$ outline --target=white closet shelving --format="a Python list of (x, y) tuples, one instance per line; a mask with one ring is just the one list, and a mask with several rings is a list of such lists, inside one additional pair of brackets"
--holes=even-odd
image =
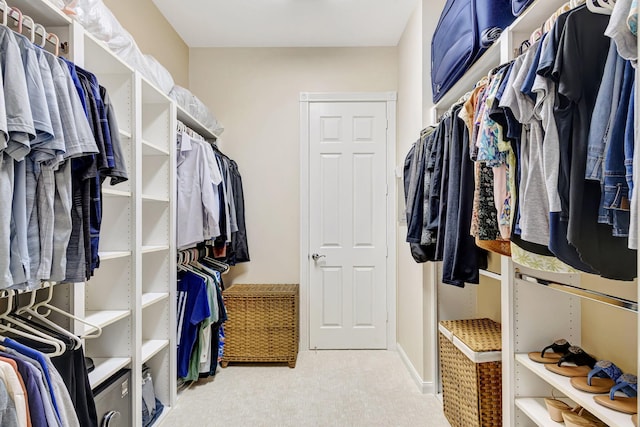
[(175, 147), (176, 111), (174, 103), (146, 80), (137, 76), (137, 109), (142, 113), (138, 116), (139, 160), (140, 206), (141, 212), (140, 237), (141, 251), (140, 255), (141, 281), (137, 313), (140, 317), (139, 360), (151, 368), (157, 397), (165, 404), (167, 413), (175, 403), (176, 387), (175, 297), (175, 284), (176, 272), (175, 231), (175, 176), (176, 166)]
[[(100, 245), (100, 265), (92, 279), (85, 284), (75, 284), (74, 309), (77, 315), (102, 328), (101, 337), (85, 340), (86, 355), (93, 358), (97, 368), (90, 375), (90, 385), (94, 388), (124, 367), (131, 369), (133, 381), (130, 390), (134, 411), (141, 394), (136, 375), (138, 360), (135, 354), (136, 308), (137, 272), (136, 221), (138, 214), (136, 207), (136, 142), (133, 137), (136, 111), (134, 102), (135, 72), (104, 49), (102, 43), (85, 32), (79, 24), (73, 22), (71, 29), (70, 45), (72, 49), (71, 59), (78, 65), (95, 74), (101, 84), (107, 89), (118, 121), (120, 142), (129, 174), (129, 180), (112, 187), (107, 179), (103, 185), (103, 216)], [(87, 334), (92, 333), (94, 328), (81, 325), (79, 330)], [(134, 413), (134, 422), (138, 413)]]
[(133, 425), (141, 425), (141, 403), (142, 363), (151, 367), (156, 395), (165, 406), (164, 412), (169, 413), (176, 400), (176, 382), (175, 303), (175, 197), (175, 163), (174, 136), (176, 125), (175, 105), (169, 98), (111, 53), (104, 44), (85, 32), (78, 24), (73, 23), (74, 62), (95, 74), (108, 91), (117, 117), (121, 142), (129, 173), (129, 180), (113, 187), (107, 181), (103, 184), (104, 206), (101, 246), (101, 265), (96, 274), (86, 285), (77, 285), (76, 296), (84, 295), (84, 308), (76, 303), (76, 310), (104, 329), (101, 337), (87, 341), (87, 354), (100, 362), (90, 377), (93, 387), (124, 367), (131, 368), (133, 383), (130, 388), (133, 412)]
[[(604, 407), (594, 402), (592, 394), (581, 392), (570, 385), (569, 379), (549, 372), (541, 365), (528, 360), (527, 352), (538, 351), (548, 345), (553, 339), (566, 338), (572, 345), (580, 345), (584, 337), (582, 329), (582, 312), (585, 300), (592, 300), (596, 305), (606, 304), (607, 294), (603, 298), (584, 291), (581, 274), (554, 274), (538, 272), (516, 265), (507, 257), (500, 257), (499, 267), (493, 271), (481, 271), (482, 280), (496, 280), (500, 282), (501, 303), (503, 382), (503, 426), (562, 426), (550, 419), (542, 398), (550, 395), (553, 388), (557, 395), (567, 396), (566, 401), (573, 406), (580, 404), (610, 426), (632, 427), (631, 417)], [(442, 99), (436, 105), (431, 112), (432, 123), (493, 68), (514, 58), (515, 49), (556, 10), (564, 4), (564, 0), (537, 0), (504, 32), (501, 37)], [(439, 264), (433, 271), (432, 279), (438, 284), (433, 299), (434, 324), (436, 328), (439, 320), (470, 318), (477, 317), (478, 286), (468, 285), (464, 290), (440, 283), (441, 272)], [(548, 286), (519, 278), (520, 273), (533, 278), (570, 285), (574, 287)], [(628, 307), (615, 301), (609, 307), (613, 310), (622, 310), (634, 312), (637, 319), (637, 305)], [(437, 349), (437, 333), (435, 328), (433, 346)], [(437, 366), (433, 378), (440, 378)], [(638, 348), (630, 348), (634, 354), (638, 353)], [(637, 289), (633, 298), (637, 302)]]
[[(54, 295), (56, 304), (83, 319), (102, 328), (101, 337), (85, 340), (85, 354), (93, 359), (96, 368), (89, 374), (90, 385), (95, 388), (123, 368), (131, 369), (133, 379), (128, 392), (132, 402), (132, 425), (141, 426), (141, 403), (142, 363), (151, 367), (156, 394), (165, 406), (160, 422), (176, 403), (176, 355), (175, 282), (176, 278), (175, 219), (175, 175), (176, 171), (175, 136), (177, 108), (174, 102), (117, 57), (101, 42), (85, 31), (82, 26), (65, 15), (47, 0), (11, 0), (9, 5), (16, 7), (68, 43), (69, 50), (67, 57), (81, 67), (93, 73), (107, 90), (117, 117), (120, 139), (130, 180), (112, 187), (108, 178), (103, 185), (103, 213), (100, 246), (100, 266), (89, 282), (57, 286)], [(94, 333), (96, 328), (77, 322), (70, 326), (61, 322), (64, 326), (72, 328), (78, 334)], [(179, 116), (195, 126), (198, 122), (182, 111)]]

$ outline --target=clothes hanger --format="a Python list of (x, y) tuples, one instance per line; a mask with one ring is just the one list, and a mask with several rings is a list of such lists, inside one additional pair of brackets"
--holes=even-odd
[[(13, 298), (16, 291), (10, 290), (8, 291), (7, 304), (7, 309), (0, 316), (0, 321), (3, 321), (7, 323), (0, 322), (0, 332), (7, 332), (38, 342), (46, 344), (54, 348), (54, 352), (42, 352), (46, 353), (52, 357), (59, 356), (65, 353), (66, 349), (65, 343), (57, 339), (43, 333), (33, 328), (10, 316), (10, 315), (13, 310)], [(16, 327), (22, 328), (17, 330)]]
[(7, 3), (3, 0), (0, 0), (0, 6), (2, 10), (3, 15), (2, 19), (2, 23), (4, 26), (8, 26), (8, 7)]
[(55, 47), (54, 55), (57, 57), (59, 54), (60, 42), (59, 38), (56, 34), (52, 33), (48, 33), (46, 37), (46, 41), (48, 41), (52, 43)]
[(53, 311), (66, 317), (77, 321), (81, 323), (89, 326), (93, 329), (95, 329), (94, 333), (81, 336), (82, 339), (86, 339), (95, 338), (99, 337), (102, 333), (102, 327), (101, 327), (65, 311), (55, 306), (50, 304), (53, 296), (53, 285), (49, 284), (49, 290), (48, 297), (44, 301), (35, 304), (32, 308), (34, 311), (38, 312), (38, 309), (43, 308), (48, 309), (47, 314), (38, 313), (45, 317), (48, 317), (52, 311)]
[(571, 9), (574, 9), (583, 4), (585, 4), (586, 0), (570, 0), (569, 4)]
[[(22, 33), (23, 15), (21, 11), (18, 8), (14, 7), (10, 7), (8, 16), (16, 20), (16, 24), (18, 28), (17, 32), (21, 34)], [(17, 18), (12, 16), (15, 12), (17, 14)]]
[[(27, 30), (28, 30), (30, 34), (29, 38), (32, 44), (33, 42), (34, 44), (35, 36), (33, 28), (34, 30), (35, 23), (34, 19), (27, 15), (23, 15), (22, 19), (23, 27)], [(28, 21), (29, 25), (26, 24)]]
[[(54, 331), (52, 336), (52, 331), (43, 330), (40, 325), (33, 321), (19, 316), (17, 312), (18, 308), (18, 298), (19, 292), (15, 292), (10, 298), (15, 302), (12, 307), (6, 315), (5, 318), (10, 323), (40, 337), (53, 340), (54, 342), (59, 341), (62, 346), (62, 352), (66, 351), (68, 347), (67, 343), (60, 338), (60, 334)], [(62, 338), (70, 338), (65, 336)]]
[(74, 342), (74, 350), (79, 349), (82, 345), (82, 340), (78, 337), (54, 322), (32, 309), (35, 304), (37, 289), (31, 292), (30, 302), (26, 307), (21, 307), (16, 310), (16, 314), (21, 315), (25, 314), (30, 318), (32, 317), (38, 319), (43, 325), (64, 336), (70, 339)]
[(604, 0), (586, 0), (587, 9), (593, 13), (599, 14), (610, 15), (612, 11), (612, 6), (604, 2)]
[(222, 273), (226, 273), (230, 268), (230, 265), (228, 264), (207, 256), (200, 261), (206, 265), (209, 265), (216, 270)]
[[(53, 33), (47, 33), (44, 26), (35, 22), (34, 19), (27, 15), (22, 15), (18, 31), (20, 34), (26, 28), (30, 33), (29, 40), (30, 38), (31, 43), (36, 44), (35, 41), (36, 32), (39, 27), (42, 31), (42, 39), (40, 47), (44, 48), (46, 46), (46, 42), (49, 41), (54, 47), (54, 52), (55, 56), (59, 56), (59, 47), (60, 43), (57, 35)], [(20, 12), (17, 8), (16, 10)]]
[(42, 48), (44, 48), (46, 44), (46, 40), (47, 34), (46, 29), (42, 24), (36, 23), (34, 27), (34, 30), (32, 34), (33, 36), (32, 42), (35, 43), (35, 37), (37, 33), (37, 30), (40, 29), (42, 30), (41, 37), (41, 41), (39, 45)]
[(58, 339), (64, 343), (66, 351), (79, 349), (82, 345), (82, 341), (79, 337), (72, 335), (69, 331), (56, 329), (52, 327), (54, 324), (48, 325), (43, 322), (34, 320), (29, 314), (21, 315), (16, 312), (11, 314), (12, 318), (17, 319), (35, 328), (48, 336)]

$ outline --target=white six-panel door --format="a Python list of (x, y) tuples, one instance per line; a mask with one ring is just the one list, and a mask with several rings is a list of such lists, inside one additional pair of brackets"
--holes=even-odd
[(386, 260), (387, 254), (387, 194), (386, 181), (387, 107), (385, 102), (314, 102), (309, 104), (309, 209), (309, 337), (310, 348), (327, 349), (364, 349), (387, 348)]

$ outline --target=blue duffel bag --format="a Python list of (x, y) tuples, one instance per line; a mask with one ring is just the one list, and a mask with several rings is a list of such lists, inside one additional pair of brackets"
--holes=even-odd
[(436, 103), (460, 78), (468, 69), (499, 37), (503, 29), (512, 23), (515, 18), (512, 12), (512, 0), (447, 0), (433, 37), (432, 42), (431, 74), (432, 80), (433, 99)]
[(512, 11), (513, 15), (517, 16), (521, 14), (533, 1), (534, 0), (512, 0)]

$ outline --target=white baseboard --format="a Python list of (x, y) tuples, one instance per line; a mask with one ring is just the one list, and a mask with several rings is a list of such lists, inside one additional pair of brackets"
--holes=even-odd
[(433, 381), (423, 381), (423, 380), (415, 368), (404, 350), (401, 345), (397, 342), (397, 351), (408, 370), (410, 375), (418, 387), (419, 390), (424, 394), (435, 394), (435, 387)]

